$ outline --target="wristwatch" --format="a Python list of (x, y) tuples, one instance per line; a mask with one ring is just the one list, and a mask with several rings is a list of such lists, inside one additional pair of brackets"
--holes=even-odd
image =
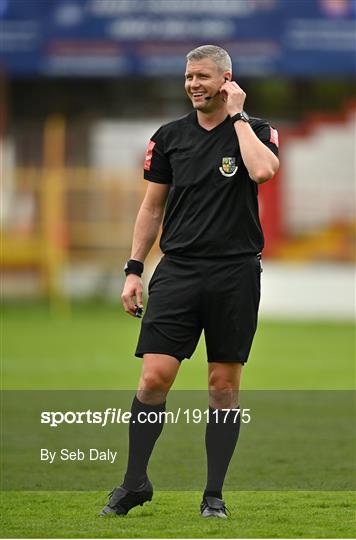
[(249, 123), (250, 119), (248, 115), (245, 111), (240, 111), (242, 112), (237, 113), (231, 117), (231, 120), (233, 124), (237, 121), (241, 120), (247, 123)]

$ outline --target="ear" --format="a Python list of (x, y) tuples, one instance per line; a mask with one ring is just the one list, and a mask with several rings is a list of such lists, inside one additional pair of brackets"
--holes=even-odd
[(225, 81), (228, 80), (226, 81), (231, 81), (232, 79), (232, 75), (231, 71), (225, 71), (224, 74)]

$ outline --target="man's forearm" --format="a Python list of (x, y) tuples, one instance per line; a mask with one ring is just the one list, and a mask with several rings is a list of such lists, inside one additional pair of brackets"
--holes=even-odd
[(257, 183), (262, 183), (272, 178), (277, 171), (279, 166), (279, 160), (267, 146), (260, 141), (249, 124), (242, 121), (235, 122), (235, 130), (238, 137), (241, 154), (243, 161), (249, 173), (250, 178)]
[(131, 259), (139, 260), (143, 262), (153, 245), (158, 235), (163, 215), (163, 211), (161, 210), (154, 211), (142, 205), (138, 213), (134, 229), (133, 240), (131, 254)]

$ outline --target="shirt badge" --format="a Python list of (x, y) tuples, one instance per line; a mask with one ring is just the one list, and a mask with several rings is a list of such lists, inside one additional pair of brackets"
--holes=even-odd
[(230, 177), (234, 175), (237, 171), (238, 170), (238, 166), (236, 164), (236, 158), (234, 157), (223, 157), (222, 160), (222, 166), (218, 168), (222, 175), (226, 177)]

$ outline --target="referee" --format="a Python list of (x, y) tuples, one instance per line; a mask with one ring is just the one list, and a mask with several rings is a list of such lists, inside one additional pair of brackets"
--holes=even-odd
[(204, 329), (208, 364), (209, 418), (206, 428), (207, 481), (200, 508), (202, 517), (227, 518), (222, 492), (224, 479), (238, 439), (239, 425), (234, 410), (227, 414), (220, 409), (235, 409), (238, 405), (238, 393), (243, 363), (247, 361), (255, 332), (260, 295), (260, 259), (263, 246), (263, 235), (258, 214), (258, 184), (270, 180), (278, 169), (278, 133), (265, 120), (249, 117), (244, 108), (246, 94), (232, 78), (232, 65), (230, 55), (219, 46), (205, 45), (188, 52), (185, 76), (185, 89), (194, 109), (187, 115), (160, 127), (149, 142), (144, 167), (144, 177), (149, 184), (135, 224), (131, 258), (125, 265), (126, 280), (122, 296), (125, 311), (132, 316), (140, 316), (143, 308), (141, 279), (145, 259), (156, 239), (163, 219), (163, 226), (160, 244), (163, 255), (149, 283), (149, 298), (135, 355), (144, 359), (137, 393), (133, 400), (129, 433), (129, 456), (126, 474), (122, 485), (114, 490), (100, 515), (111, 513), (125, 515), (132, 508), (152, 499), (153, 489), (147, 474), (147, 465), (155, 444), (163, 428), (163, 422), (141, 423), (137, 420), (152, 411), (164, 411), (166, 396), (174, 381), (183, 359), (191, 357)]

